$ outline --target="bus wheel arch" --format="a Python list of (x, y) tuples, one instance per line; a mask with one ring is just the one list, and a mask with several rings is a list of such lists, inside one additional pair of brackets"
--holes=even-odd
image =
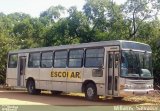
[(82, 92), (86, 93), (85, 94), (85, 98), (89, 100), (96, 100), (98, 97), (97, 92), (97, 88), (95, 82), (94, 82), (91, 80), (87, 80), (83, 83), (82, 88)]
[(42, 93), (41, 92), (41, 90), (40, 89), (36, 89), (35, 84), (35, 80), (32, 78), (30, 76), (27, 80), (26, 85), (27, 90), (29, 94), (33, 94), (34, 95)]

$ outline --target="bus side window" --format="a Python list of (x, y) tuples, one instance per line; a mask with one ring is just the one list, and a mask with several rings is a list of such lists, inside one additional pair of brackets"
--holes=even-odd
[(87, 49), (85, 55), (85, 67), (103, 67), (104, 61), (104, 48), (95, 48), (93, 49)]
[(65, 68), (67, 65), (67, 61), (68, 51), (66, 50), (62, 50), (64, 51), (55, 51), (54, 56), (54, 67), (57, 68)]
[(16, 54), (13, 54), (9, 55), (9, 57), (8, 68), (16, 68), (17, 66), (18, 55)]
[(43, 52), (41, 58), (41, 67), (44, 68), (51, 68), (53, 63), (53, 52)]
[(40, 65), (40, 53), (39, 52), (37, 53), (30, 53), (29, 56), (28, 67), (31, 68), (38, 68)]
[(82, 49), (75, 49), (77, 50), (73, 49), (75, 50), (70, 50), (69, 55), (69, 62), (68, 66), (74, 68), (79, 68), (83, 66), (83, 56), (84, 50)]

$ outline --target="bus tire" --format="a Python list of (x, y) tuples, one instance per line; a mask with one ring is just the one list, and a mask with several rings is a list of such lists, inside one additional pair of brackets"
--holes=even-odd
[(36, 89), (35, 86), (35, 82), (33, 80), (29, 80), (27, 83), (27, 89), (28, 93), (34, 95), (42, 93), (41, 92), (41, 90), (40, 89)]
[(52, 95), (58, 95), (62, 94), (62, 91), (52, 91), (54, 90), (51, 91)]
[(87, 84), (87, 85), (85, 89), (85, 98), (88, 100), (92, 101), (97, 99), (98, 98), (97, 93), (97, 89), (95, 85), (96, 84), (91, 83)]

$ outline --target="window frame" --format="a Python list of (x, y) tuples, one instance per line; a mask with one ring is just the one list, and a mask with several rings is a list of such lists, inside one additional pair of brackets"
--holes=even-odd
[[(29, 53), (28, 62), (28, 66), (27, 64), (28, 68), (40, 68), (41, 62), (41, 52), (31, 52)], [(39, 66), (37, 67), (33, 67), (33, 64), (32, 67), (29, 65), (31, 54), (36, 54), (34, 53), (39, 53), (40, 54), (39, 61)], [(38, 60), (37, 58), (36, 60)]]
[[(8, 57), (8, 66), (7, 64), (8, 68), (17, 68), (18, 64), (18, 54), (16, 53), (12, 54), (9, 54)], [(11, 65), (10, 62), (11, 56), (12, 56), (15, 55), (17, 56), (17, 61), (16, 66), (12, 67), (9, 65)]]
[[(68, 66), (68, 50), (66, 49), (62, 50), (55, 50), (53, 53), (53, 66), (52, 64), (53, 68), (67, 68)], [(65, 67), (55, 67), (55, 60), (61, 60), (62, 59), (66, 59), (66, 63)], [(67, 54), (66, 58), (57, 58), (59, 59), (55, 58), (55, 53), (57, 52), (61, 52), (62, 51), (66, 51), (67, 53)]]
[[(75, 49), (70, 49), (68, 53), (68, 66), (67, 64), (68, 68), (82, 68), (84, 66), (84, 62), (85, 56), (84, 57), (85, 52), (84, 48), (79, 48)], [(83, 57), (81, 58), (70, 58), (70, 57), (70, 51), (75, 51), (76, 50), (82, 50), (83, 52)], [(69, 62), (70, 64), (69, 60), (71, 59), (81, 59), (81, 66), (75, 66), (73, 67), (74, 66), (69, 66)]]
[[(43, 68), (52, 68), (53, 67), (54, 57), (54, 52), (52, 51), (43, 51), (42, 53), (41, 51), (40, 58), (40, 67)], [(49, 67), (42, 67), (42, 60), (52, 60), (52, 65)], [(43, 52), (44, 53), (52, 53), (52, 59), (42, 59)]]
[[(98, 68), (100, 66), (86, 66), (86, 59), (89, 58), (102, 58), (103, 59), (103, 63), (102, 66), (104, 66), (104, 62), (105, 52), (105, 48), (103, 47), (94, 47), (90, 48), (86, 48), (85, 50), (85, 54), (84, 65), (85, 68)], [(88, 49), (89, 51), (91, 49), (103, 49), (103, 57), (86, 57), (86, 53)]]

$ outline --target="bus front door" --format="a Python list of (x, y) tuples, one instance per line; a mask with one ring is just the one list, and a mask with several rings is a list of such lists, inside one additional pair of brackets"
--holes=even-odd
[(119, 52), (117, 51), (109, 51), (108, 54), (108, 75), (107, 79), (108, 78), (107, 80), (108, 84), (107, 82), (108, 90), (108, 95), (117, 96), (118, 96), (118, 82), (119, 68), (120, 61), (118, 60), (120, 60), (119, 57)]
[(18, 77), (17, 82), (18, 86), (25, 86), (25, 73), (26, 61), (26, 57), (24, 56), (20, 56), (19, 59), (19, 63), (18, 67), (19, 65), (18, 71), (19, 69), (18, 74), (18, 76), (17, 79)]

